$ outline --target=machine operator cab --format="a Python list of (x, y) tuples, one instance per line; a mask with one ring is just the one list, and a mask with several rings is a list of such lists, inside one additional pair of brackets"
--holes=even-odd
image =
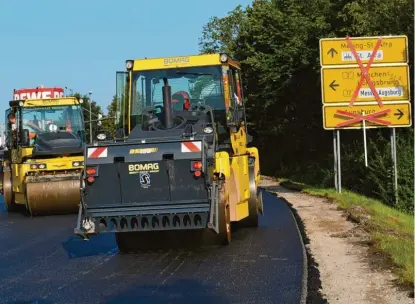
[[(230, 134), (228, 128), (242, 129), (246, 135), (245, 113), (242, 94), (240, 68), (238, 63), (234, 61), (225, 54), (211, 54), (205, 55), (135, 60), (127, 60), (126, 65), (127, 72), (117, 72), (117, 115), (116, 120), (118, 128), (117, 137), (128, 136), (138, 128), (142, 131), (175, 129), (182, 128), (185, 120), (186, 127), (189, 123), (189, 113), (195, 110), (210, 111), (213, 115), (209, 122), (214, 122), (218, 144), (230, 147)], [(171, 123), (169, 117), (165, 111), (171, 112)]]
[(75, 141), (78, 143), (85, 143), (85, 134), (83, 124), (82, 106), (77, 102), (65, 104), (54, 103), (50, 100), (50, 105), (44, 105), (42, 100), (14, 100), (10, 102), (10, 107), (6, 112), (6, 136), (7, 146), (9, 150), (16, 149), (19, 147), (26, 148), (33, 148), (37, 143), (42, 144), (47, 142), (49, 144), (56, 143), (56, 139), (67, 141)]

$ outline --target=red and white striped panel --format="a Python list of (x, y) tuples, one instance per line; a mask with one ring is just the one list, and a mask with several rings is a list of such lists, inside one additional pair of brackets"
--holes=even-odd
[(181, 145), (181, 151), (182, 153), (195, 152), (201, 152), (201, 141), (195, 141), (191, 142), (182, 142)]
[(98, 147), (94, 148), (88, 148), (88, 152), (87, 157), (90, 158), (102, 158), (107, 157), (107, 147)]

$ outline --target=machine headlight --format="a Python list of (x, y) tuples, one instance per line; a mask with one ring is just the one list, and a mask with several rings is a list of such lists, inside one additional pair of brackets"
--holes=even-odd
[(100, 140), (105, 140), (106, 138), (106, 134), (105, 133), (101, 133), (97, 135), (97, 139)]
[(32, 169), (46, 169), (47, 165), (46, 167), (46, 164), (31, 164), (30, 167)]
[(213, 128), (211, 127), (205, 127), (204, 129), (204, 133), (211, 134), (213, 132)]
[(133, 67), (133, 61), (131, 60), (127, 60), (126, 63), (126, 68), (127, 70), (131, 70)]
[(19, 104), (20, 107), (23, 107), (24, 106), (24, 102), (22, 101), (20, 101)]
[(72, 163), (73, 167), (79, 167), (84, 165), (84, 162), (82, 161), (75, 161), (73, 162)]

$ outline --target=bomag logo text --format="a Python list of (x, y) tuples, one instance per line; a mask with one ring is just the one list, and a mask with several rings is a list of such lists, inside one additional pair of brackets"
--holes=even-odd
[(172, 58), (165, 58), (164, 61), (164, 65), (177, 64), (185, 64), (190, 62), (189, 57), (176, 57)]
[(141, 148), (137, 149), (130, 149), (130, 154), (148, 154), (157, 152), (158, 148)]
[(147, 163), (145, 164), (131, 164), (128, 166), (129, 172), (129, 174), (134, 174), (142, 172), (148, 172), (152, 173), (160, 171), (159, 170), (159, 164), (157, 163)]

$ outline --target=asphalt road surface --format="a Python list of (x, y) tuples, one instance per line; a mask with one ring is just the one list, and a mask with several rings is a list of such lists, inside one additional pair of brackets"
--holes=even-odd
[(30, 218), (22, 214), (5, 212), (2, 196), (0, 203), (0, 303), (87, 303), (216, 303), (300, 303), (304, 281), (304, 260), (302, 243), (293, 217), (288, 207), (280, 200), (271, 194), (263, 192), (265, 215), (260, 217), (260, 228), (239, 228), (233, 234), (232, 243), (227, 247), (207, 246), (194, 249), (172, 250), (127, 254), (119, 254), (113, 234), (104, 234), (92, 238), (87, 242), (74, 235), (73, 230), (76, 224), (76, 215)]

